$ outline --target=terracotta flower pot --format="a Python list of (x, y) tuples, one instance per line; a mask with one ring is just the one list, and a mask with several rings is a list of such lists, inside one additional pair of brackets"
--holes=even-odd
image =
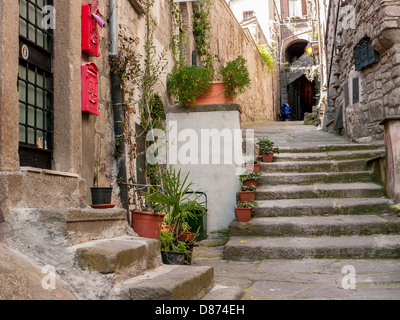
[(187, 232), (183, 232), (179, 235), (178, 239), (182, 241), (186, 241), (193, 242), (195, 239), (196, 235), (195, 233)]
[(206, 94), (198, 97), (197, 96), (195, 105), (223, 104), (232, 103), (233, 103), (235, 99), (227, 99), (225, 96), (225, 86), (223, 81), (214, 81), (212, 82), (211, 83), (211, 87), (210, 91)]
[(262, 156), (263, 162), (273, 162), (273, 153), (265, 154), (267, 153), (262, 153)]
[(246, 186), (250, 186), (252, 185), (256, 187), (258, 186), (258, 180), (253, 180), (253, 179), (251, 180), (247, 180), (243, 181), (243, 185)]
[(141, 237), (155, 239), (159, 239), (161, 232), (162, 223), (165, 215), (165, 213), (155, 213), (137, 210), (132, 212), (132, 227), (135, 232)]
[(250, 164), (246, 164), (246, 170), (254, 170), (252, 171), (256, 173), (260, 172), (260, 169), (261, 165), (259, 164), (253, 164), (255, 165)]
[(253, 202), (255, 199), (255, 191), (240, 191), (239, 193), (241, 202), (243, 203), (246, 202)]
[(236, 217), (239, 222), (246, 222), (250, 221), (252, 212), (252, 209), (250, 208), (237, 208), (236, 206)]

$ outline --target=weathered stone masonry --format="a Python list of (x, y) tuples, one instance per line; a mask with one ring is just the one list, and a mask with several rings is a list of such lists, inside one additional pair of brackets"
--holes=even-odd
[[(341, 4), (336, 32), (336, 43), (337, 53), (333, 55), (327, 106), (324, 117), (324, 129), (330, 131), (337, 130), (351, 139), (358, 142), (385, 141), (387, 161), (387, 189), (390, 196), (399, 199), (400, 195), (400, 153), (399, 149), (400, 141), (398, 135), (400, 115), (400, 7), (398, 1), (385, 0), (363, 1), (351, 0)], [(372, 47), (379, 55), (379, 61), (356, 72), (354, 53), (355, 46), (365, 39), (369, 39)], [(333, 36), (328, 41), (335, 41)]]

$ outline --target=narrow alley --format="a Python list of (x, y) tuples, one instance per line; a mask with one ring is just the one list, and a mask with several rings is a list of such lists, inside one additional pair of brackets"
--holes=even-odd
[[(392, 201), (386, 198), (380, 185), (376, 184), (366, 162), (385, 152), (379, 144), (362, 145), (353, 143), (340, 136), (319, 130), (314, 126), (307, 126), (300, 122), (266, 122), (243, 126), (255, 130), (256, 137), (268, 137), (282, 150), (273, 164), (263, 164), (261, 180), (256, 198), (259, 203), (250, 222), (231, 222), (228, 233), (214, 233), (196, 248), (194, 264), (214, 267), (216, 281), (228, 299), (239, 298), (247, 300), (258, 299), (352, 299), (361, 300), (400, 299), (399, 281), (400, 277), (399, 261), (390, 258), (398, 259), (400, 240), (396, 234), (400, 227), (400, 215), (390, 208)], [(280, 172), (291, 166), (293, 162), (298, 163), (290, 173)], [(353, 282), (349, 282), (348, 270), (352, 270), (354, 277)], [(276, 170), (270, 166), (285, 164)], [(220, 298), (217, 288), (213, 293)]]

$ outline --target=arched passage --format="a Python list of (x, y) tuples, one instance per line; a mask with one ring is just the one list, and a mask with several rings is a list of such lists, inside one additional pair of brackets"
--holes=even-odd
[(305, 53), (305, 49), (307, 46), (308, 42), (304, 40), (299, 39), (292, 42), (286, 47), (285, 54), (285, 59), (289, 64), (293, 64), (296, 61)]

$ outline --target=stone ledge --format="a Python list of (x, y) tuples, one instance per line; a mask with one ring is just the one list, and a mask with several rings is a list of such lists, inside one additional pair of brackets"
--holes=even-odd
[(392, 121), (400, 121), (400, 115), (398, 116), (388, 116), (385, 118), (380, 122), (379, 121), (379, 125), (385, 125), (387, 122)]
[(183, 113), (204, 112), (209, 112), (230, 111), (239, 111), (241, 114), (242, 112), (240, 104), (232, 103), (230, 104), (218, 104), (206, 105), (184, 106), (170, 106), (169, 109), (168, 113)]
[(59, 171), (43, 169), (31, 167), (21, 167), (21, 169), (20, 169), (22, 173), (27, 173), (32, 172), (41, 174), (41, 173), (49, 175), (59, 176), (71, 178), (79, 178), (79, 175), (75, 173), (71, 173)]
[(97, 209), (87, 208), (83, 209), (76, 208), (72, 209), (68, 209), (65, 213), (66, 218), (67, 222), (74, 222), (93, 221), (116, 220), (126, 220), (127, 216), (126, 210), (121, 208), (103, 209)]

